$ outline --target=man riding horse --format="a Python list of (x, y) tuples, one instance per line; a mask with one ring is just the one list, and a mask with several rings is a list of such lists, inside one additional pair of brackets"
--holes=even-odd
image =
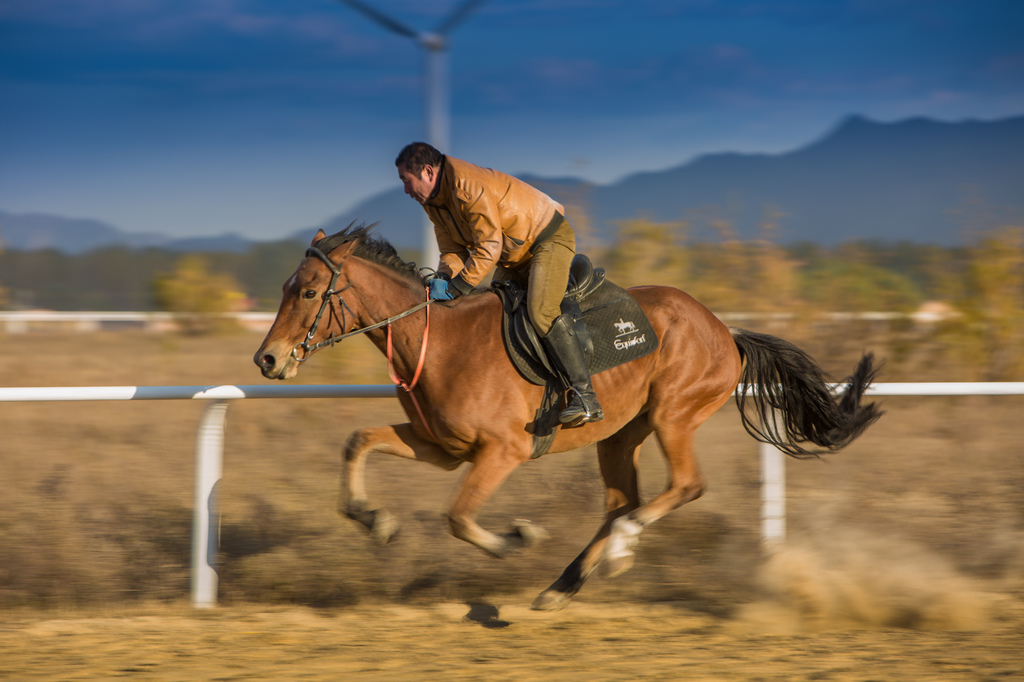
[(547, 195), (517, 178), (445, 155), (426, 143), (416, 142), (406, 146), (394, 161), (406, 194), (422, 205), (434, 227), (440, 253), (438, 275), (428, 283), (432, 300), (451, 300), (472, 291), (494, 269), (494, 281), (514, 281), (526, 289), (528, 316), (554, 362), (561, 368), (570, 398), (558, 421), (571, 427), (603, 419), (603, 411), (595, 395), (583, 346), (575, 332), (571, 315), (561, 314), (560, 306), (568, 282), (570, 266), (575, 252), (574, 231), (564, 217), (564, 208)]

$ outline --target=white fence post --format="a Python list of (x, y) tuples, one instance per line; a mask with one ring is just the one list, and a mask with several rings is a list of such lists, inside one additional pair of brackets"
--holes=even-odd
[(786, 483), (785, 479), (786, 455), (780, 450), (768, 443), (761, 443), (759, 447), (761, 463), (761, 493), (762, 505), (761, 509), (762, 543), (766, 549), (773, 549), (784, 543), (786, 535)]
[(220, 517), (218, 502), (218, 489), (222, 474), (222, 457), (227, 401), (217, 400), (209, 403), (203, 412), (197, 432), (195, 472), (195, 493), (193, 527), (191, 589), (191, 601), (195, 608), (211, 608), (217, 604), (218, 577), (216, 570), (216, 562), (219, 545)]

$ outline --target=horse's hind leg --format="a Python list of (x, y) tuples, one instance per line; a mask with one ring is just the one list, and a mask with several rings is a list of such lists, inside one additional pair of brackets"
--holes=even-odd
[(613, 522), (610, 536), (605, 546), (605, 574), (611, 578), (628, 570), (633, 564), (635, 547), (644, 528), (673, 510), (700, 497), (703, 491), (703, 484), (694, 453), (694, 435), (697, 427), (715, 412), (729, 397), (729, 393), (724, 393), (696, 408), (674, 410), (658, 409), (651, 415), (654, 429), (669, 466), (669, 479), (667, 489), (648, 502)]
[(377, 452), (426, 462), (447, 470), (455, 470), (463, 461), (447, 453), (435, 444), (418, 438), (409, 423), (391, 426), (359, 429), (351, 435), (344, 448), (341, 490), (338, 507), (339, 512), (363, 525), (375, 539), (382, 543), (390, 541), (398, 530), (398, 520), (386, 509), (370, 510), (365, 485), (365, 463), (369, 453)]
[(634, 549), (644, 528), (674, 509), (698, 498), (703, 493), (703, 485), (693, 454), (693, 430), (675, 429), (668, 445), (658, 429), (659, 442), (669, 461), (669, 483), (667, 489), (647, 503), (613, 521), (608, 541), (605, 546), (604, 573), (608, 578), (618, 576), (630, 569), (634, 562)]
[(613, 436), (596, 444), (601, 472), (606, 488), (606, 519), (590, 543), (563, 572), (559, 578), (536, 598), (532, 605), (533, 610), (554, 610), (564, 607), (579, 590), (600, 563), (614, 521), (638, 508), (640, 504), (639, 484), (637, 466), (641, 444), (650, 434), (652, 430), (646, 414), (638, 417)]

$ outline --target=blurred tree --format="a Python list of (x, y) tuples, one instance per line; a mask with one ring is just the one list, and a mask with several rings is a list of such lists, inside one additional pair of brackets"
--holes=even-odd
[(276, 310), (281, 300), (281, 286), (297, 268), (308, 242), (304, 243), (290, 240), (276, 242), (255, 244), (246, 254), (233, 254), (229, 257), (217, 260), (223, 270), (233, 272), (246, 291), (251, 293), (259, 310)]
[(831, 257), (822, 260), (811, 266), (803, 277), (803, 297), (813, 307), (819, 310), (850, 312), (884, 311), (891, 312), (909, 312), (915, 310), (922, 301), (921, 291), (910, 278), (903, 274), (864, 262), (860, 247), (843, 246)]
[(688, 225), (684, 222), (661, 223), (646, 219), (639, 218), (619, 222), (616, 242), (604, 255), (602, 259), (612, 280), (624, 287), (655, 284), (685, 288), (689, 275), (689, 254), (685, 247)]
[(575, 234), (576, 248), (577, 253), (596, 254), (599, 250), (599, 244), (594, 232), (592, 222), (584, 205), (572, 203), (565, 203), (565, 217), (571, 225)]
[(155, 272), (162, 272), (171, 268), (181, 255), (156, 249), (135, 250), (122, 246), (111, 246), (94, 250), (85, 256), (71, 259), (65, 265), (65, 290), (73, 291), (77, 299), (76, 310), (138, 310), (153, 309), (153, 289), (148, 285)]
[(77, 293), (65, 280), (68, 269), (69, 257), (51, 249), (23, 252), (10, 251), (0, 255), (0, 272), (4, 272), (5, 284), (10, 287), (13, 305), (18, 308), (50, 308), (60, 310), (76, 309), (57, 305), (61, 300), (61, 294), (65, 303)]
[(967, 292), (961, 303), (964, 319), (973, 341), (974, 359), (984, 361), (986, 380), (993, 381), (1020, 378), (1024, 369), (1024, 264), (1024, 227), (1003, 227), (984, 233), (970, 250), (966, 273)]
[(206, 333), (223, 328), (230, 323), (222, 314), (232, 311), (246, 298), (234, 277), (229, 274), (210, 274), (207, 259), (196, 255), (186, 255), (179, 260), (173, 273), (156, 277), (154, 284), (155, 296), (159, 309), (174, 313), (186, 333)]
[(799, 291), (799, 272), (800, 262), (791, 257), (786, 251), (776, 243), (779, 232), (779, 221), (784, 215), (776, 209), (770, 207), (765, 212), (759, 231), (760, 241), (751, 244), (749, 268), (752, 280), (748, 290), (750, 297), (747, 309), (753, 311), (783, 311), (796, 312), (801, 306)]
[(749, 311), (751, 274), (747, 268), (750, 261), (750, 246), (738, 240), (732, 222), (722, 218), (713, 218), (707, 222), (718, 238), (717, 243), (695, 245), (691, 253), (693, 275), (685, 290), (713, 311)]
[(966, 294), (964, 287), (965, 281), (963, 277), (955, 275), (962, 272), (964, 256), (958, 249), (950, 249), (934, 246), (922, 246), (914, 258), (908, 260), (907, 268), (918, 273), (926, 299), (952, 303), (962, 299)]
[[(10, 301), (7, 289), (0, 282), (0, 309), (5, 309), (9, 307)], [(0, 241), (0, 254), (3, 254), (3, 243), (4, 242)]]
[(689, 221), (662, 223), (640, 218), (619, 222), (617, 241), (604, 257), (611, 278), (625, 286), (652, 284), (672, 286), (685, 290), (715, 311), (759, 311), (792, 310), (799, 302), (799, 262), (772, 241), (776, 237), (778, 211), (767, 211), (762, 227), (762, 240), (753, 242), (739, 241), (733, 222), (722, 217), (711, 207), (696, 216), (718, 237), (717, 243), (700, 243), (688, 248), (687, 241), (692, 227)]

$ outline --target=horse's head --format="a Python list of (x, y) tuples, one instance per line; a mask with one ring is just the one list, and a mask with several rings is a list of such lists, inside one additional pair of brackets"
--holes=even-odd
[[(254, 361), (267, 379), (291, 379), (297, 374), (299, 364), (310, 356), (316, 344), (329, 338), (335, 321), (339, 325), (354, 324), (355, 320), (335, 313), (334, 294), (348, 286), (341, 268), (367, 233), (365, 229), (349, 229), (328, 238), (322, 230), (318, 231), (304, 259), (292, 276), (284, 284), (282, 298), (276, 318), (261, 346), (254, 356)], [(344, 333), (348, 329), (340, 328), (333, 331)]]

